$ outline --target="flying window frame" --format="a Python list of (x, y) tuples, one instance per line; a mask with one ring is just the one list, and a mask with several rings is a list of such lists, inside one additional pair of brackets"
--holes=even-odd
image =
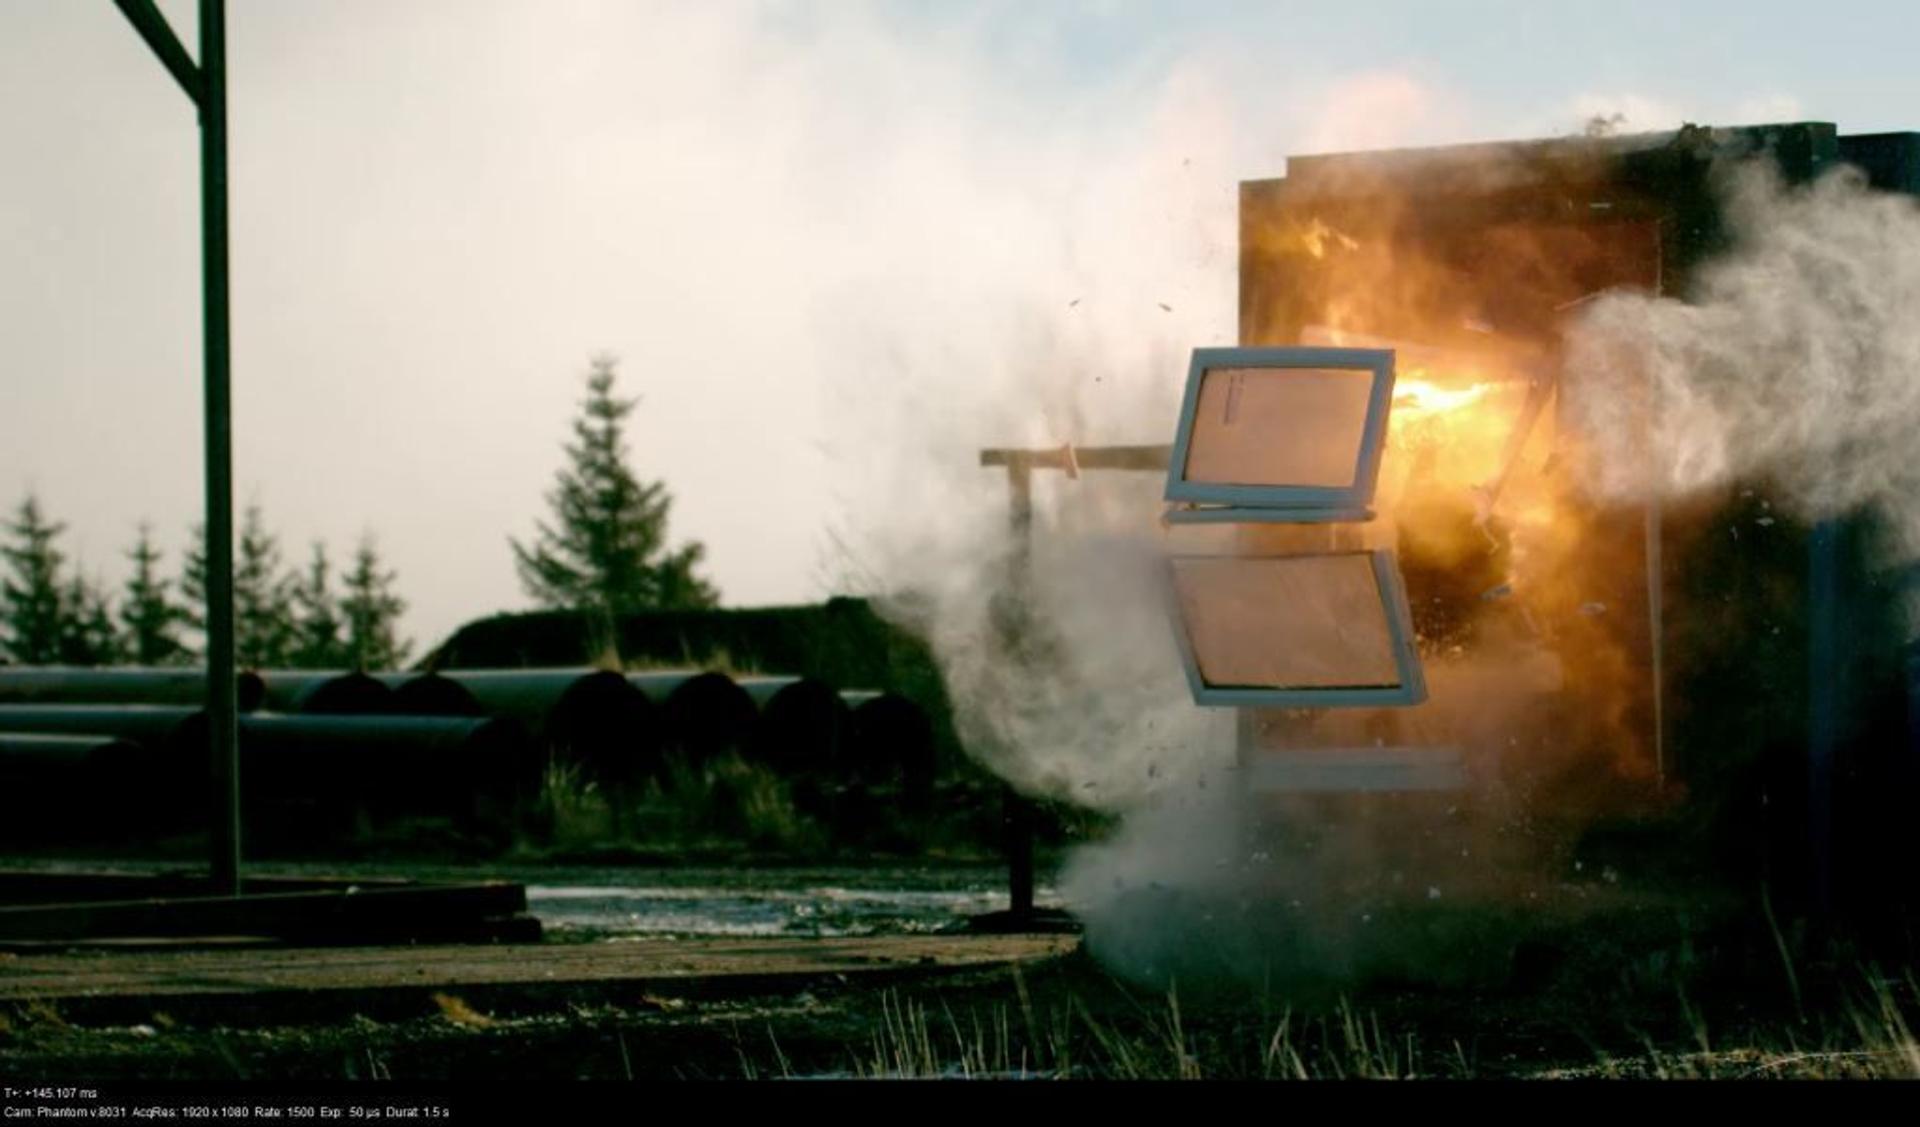
[[(1215, 519), (1301, 520), (1306, 511), (1341, 514), (1319, 516), (1318, 521), (1366, 519), (1375, 491), (1386, 439), (1395, 379), (1395, 352), (1390, 349), (1299, 347), (1234, 347), (1193, 349), (1178, 426), (1170, 458), (1164, 500), (1195, 505), (1226, 505), (1235, 509), (1284, 510), (1296, 515), (1251, 517), (1243, 513)], [(1275, 485), (1197, 482), (1186, 477), (1202, 386), (1209, 371), (1232, 368), (1286, 370), (1351, 370), (1373, 373), (1352, 479), (1344, 486)], [(1208, 510), (1176, 511), (1172, 519), (1193, 520)]]
[[(1428, 698), (1422, 666), (1416, 647), (1409, 604), (1394, 554), (1389, 548), (1346, 551), (1253, 555), (1201, 553), (1170, 556), (1166, 562), (1166, 586), (1182, 661), (1194, 701), (1198, 705), (1258, 708), (1317, 708), (1414, 706)], [(1254, 562), (1282, 559), (1324, 559), (1367, 555), (1374, 577), (1399, 682), (1395, 685), (1289, 687), (1217, 686), (1206, 682), (1181, 600), (1175, 570), (1180, 560), (1227, 559)]]

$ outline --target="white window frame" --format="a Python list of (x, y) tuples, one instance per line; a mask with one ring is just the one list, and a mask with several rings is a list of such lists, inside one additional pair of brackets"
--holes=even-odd
[[(1165, 500), (1200, 505), (1225, 505), (1239, 509), (1286, 510), (1297, 515), (1251, 517), (1239, 514), (1212, 518), (1226, 520), (1364, 520), (1372, 515), (1367, 510), (1373, 499), (1385, 440), (1395, 377), (1395, 354), (1392, 350), (1300, 347), (1264, 348), (1202, 348), (1193, 350), (1175, 442), (1171, 453)], [(1208, 483), (1187, 480), (1186, 470), (1202, 384), (1209, 370), (1234, 368), (1295, 369), (1343, 369), (1372, 372), (1373, 380), (1352, 479), (1344, 486), (1264, 485)], [(1190, 521), (1209, 518), (1194, 515), (1208, 510), (1174, 510), (1169, 519)], [(1338, 515), (1302, 516), (1314, 510), (1332, 510)]]
[[(1422, 666), (1415, 647), (1410, 608), (1393, 551), (1385, 549), (1246, 556), (1195, 553), (1168, 558), (1166, 586), (1182, 659), (1195, 703), (1202, 705), (1259, 708), (1321, 708), (1414, 706), (1428, 699)], [(1280, 559), (1321, 559), (1348, 556), (1369, 556), (1399, 678), (1397, 685), (1291, 687), (1217, 686), (1205, 682), (1178, 594), (1173, 568), (1182, 559), (1238, 559), (1252, 561)]]

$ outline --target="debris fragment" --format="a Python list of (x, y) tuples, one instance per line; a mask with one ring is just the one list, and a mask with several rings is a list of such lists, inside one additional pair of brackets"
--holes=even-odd
[(474, 1009), (458, 996), (444, 993), (433, 993), (432, 1000), (440, 1010), (443, 1017), (455, 1024), (475, 1028), (480, 1028), (492, 1025), (492, 1019)]
[(1580, 606), (1579, 611), (1583, 616), (1592, 617), (1605, 613), (1607, 609), (1606, 604), (1599, 602), (1587, 602)]
[(1771, 527), (1775, 522), (1775, 518), (1769, 516), (1757, 518), (1754, 523), (1762, 527)]
[(1510, 583), (1503, 583), (1482, 593), (1481, 600), (1489, 602), (1512, 595), (1512, 587)]
[(1172, 312), (1172, 307), (1166, 303), (1160, 302), (1158, 304), (1161, 309), (1166, 312)]

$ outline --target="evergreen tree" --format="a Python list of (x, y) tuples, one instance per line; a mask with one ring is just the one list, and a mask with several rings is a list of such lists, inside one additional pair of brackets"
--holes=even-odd
[(533, 544), (510, 540), (522, 582), (530, 596), (545, 606), (594, 612), (609, 617), (635, 611), (710, 607), (718, 604), (717, 592), (694, 572), (705, 551), (697, 541), (672, 552), (667, 549), (667, 522), (671, 501), (662, 482), (641, 482), (628, 466), (623, 424), (637, 402), (614, 395), (615, 361), (609, 356), (594, 357), (580, 417), (573, 424), (574, 439), (565, 449), (569, 462), (548, 497), (554, 521), (539, 523)]
[(297, 634), (293, 610), (293, 591), (296, 581), (283, 571), (278, 540), (266, 531), (258, 505), (246, 509), (235, 553), (233, 586), (236, 661), (241, 667), (257, 669), (283, 667), (289, 663)]
[(323, 544), (315, 541), (307, 573), (294, 585), (293, 596), (296, 632), (290, 661), (298, 668), (327, 668), (339, 665), (346, 660), (346, 647), (342, 638), (342, 623), (337, 604), (331, 590), (329, 562)]
[(115, 664), (120, 658), (120, 645), (109, 600), (99, 585), (88, 581), (77, 571), (61, 590), (62, 602), (59, 635), (59, 659), (64, 665), (93, 666)]
[[(233, 558), (233, 604), (236, 662), (240, 667), (257, 669), (287, 666), (291, 658), (297, 633), (293, 610), (295, 579), (283, 571), (278, 540), (266, 530), (260, 507), (252, 504), (245, 510)], [(196, 524), (184, 559), (180, 585), (184, 606), (182, 620), (201, 636), (200, 654), (204, 657), (207, 595), (206, 533), (204, 524)]]
[(197, 523), (192, 527), (189, 545), (183, 557), (179, 588), (181, 595), (180, 622), (200, 636), (201, 644), (197, 651), (188, 651), (204, 658), (205, 654), (206, 566), (206, 531), (204, 523)]
[(12, 661), (27, 664), (46, 664), (59, 660), (62, 637), (63, 601), (60, 574), (64, 560), (55, 543), (66, 526), (45, 520), (36, 497), (30, 493), (18, 510), (14, 521), (5, 526), (11, 540), (0, 552), (9, 574), (0, 578), (0, 644)]
[(134, 569), (124, 589), (119, 615), (126, 656), (138, 665), (158, 665), (175, 663), (187, 654), (187, 648), (178, 636), (177, 629), (185, 620), (184, 609), (172, 600), (168, 592), (169, 582), (157, 574), (161, 555), (152, 543), (150, 527), (142, 523), (135, 546), (127, 553)]
[(393, 591), (395, 574), (382, 568), (373, 539), (368, 537), (362, 540), (355, 554), (352, 568), (343, 578), (345, 594), (340, 603), (340, 613), (345, 625), (347, 662), (354, 668), (363, 671), (397, 668), (405, 662), (411, 650), (411, 643), (398, 637), (398, 619), (407, 606)]

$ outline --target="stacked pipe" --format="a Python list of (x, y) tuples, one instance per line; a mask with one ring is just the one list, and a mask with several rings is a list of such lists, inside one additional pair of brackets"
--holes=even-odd
[[(620, 796), (653, 782), (667, 783), (673, 761), (697, 771), (728, 752), (765, 765), (792, 781), (797, 796), (822, 814), (865, 822), (873, 800), (923, 808), (930, 798), (934, 767), (930, 724), (920, 707), (892, 693), (839, 691), (811, 677), (739, 676), (697, 670), (627, 673), (585, 667), (393, 673), (267, 671), (240, 674), (242, 786), (253, 811), (305, 811), (322, 819), (440, 815), (470, 827), (501, 826), (526, 813), (552, 766)], [(0, 668), (0, 786), (35, 795), (45, 819), (77, 819), (76, 828), (188, 829), (201, 823), (208, 791), (203, 673), (192, 669), (76, 669)]]

